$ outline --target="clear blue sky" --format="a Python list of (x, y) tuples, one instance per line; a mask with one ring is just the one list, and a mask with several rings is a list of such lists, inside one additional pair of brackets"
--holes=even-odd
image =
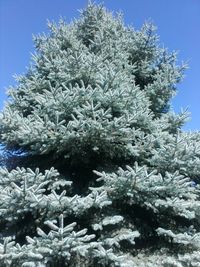
[[(200, 91), (199, 87), (200, 67), (200, 0), (103, 0), (105, 6), (109, 9), (115, 11), (121, 10), (124, 14), (124, 19), (127, 24), (131, 24), (137, 29), (141, 27), (145, 20), (151, 19), (158, 28), (158, 33), (160, 36), (161, 44), (170, 49), (168, 50), (180, 50), (178, 61), (189, 60), (190, 69), (186, 71), (186, 76), (184, 80), (178, 87), (178, 93), (173, 102), (174, 111), (179, 112), (181, 108), (187, 107), (191, 114), (192, 119), (184, 127), (185, 130), (200, 130)], [(84, 8), (87, 4), (87, 0), (76, 0), (72, 1), (62, 0), (0, 0), (0, 110), (6, 98), (5, 92), (7, 87), (15, 83), (13, 74), (21, 74), (26, 72), (26, 67), (28, 67), (30, 62), (30, 52), (34, 51), (32, 39), (32, 34), (35, 34), (48, 31), (46, 24), (47, 19), (58, 21), (60, 16), (64, 17), (68, 21), (79, 16), (78, 9)], [(103, 2), (97, 0), (96, 3)]]

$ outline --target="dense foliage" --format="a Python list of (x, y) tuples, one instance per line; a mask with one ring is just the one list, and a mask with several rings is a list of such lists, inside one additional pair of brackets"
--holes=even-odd
[(176, 64), (176, 53), (171, 53), (159, 45), (154, 26), (148, 22), (138, 31), (130, 27), (125, 26), (121, 15), (114, 16), (101, 5), (89, 4), (79, 19), (67, 25), (62, 19), (58, 25), (49, 23), (50, 32), (49, 36), (43, 35), (34, 38), (36, 50), (32, 66), (25, 75), (17, 77), (18, 85), (8, 90), (9, 100), (0, 115), (0, 135), (7, 154), (6, 167), (0, 168), (0, 222), (1, 228), (0, 261), (2, 267), (40, 267), (44, 266), (57, 267), (99, 267), (109, 266), (132, 267), (198, 267), (200, 260), (200, 137), (199, 133), (185, 133), (180, 129), (187, 117), (186, 113), (175, 114), (171, 111), (170, 102), (176, 91), (176, 84), (181, 81), (185, 67)]

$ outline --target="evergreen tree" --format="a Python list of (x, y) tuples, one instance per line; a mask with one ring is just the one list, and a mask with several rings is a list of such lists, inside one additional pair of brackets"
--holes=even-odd
[(170, 102), (176, 91), (176, 84), (181, 81), (185, 67), (176, 64), (176, 53), (171, 53), (160, 47), (154, 26), (148, 22), (138, 31), (124, 25), (122, 15), (113, 16), (101, 5), (89, 4), (87, 8), (81, 12), (81, 18), (67, 25), (62, 19), (58, 25), (49, 22), (50, 32), (49, 36), (43, 35), (34, 38), (36, 52), (33, 56), (34, 63), (25, 75), (17, 77), (18, 85), (8, 90), (9, 100), (0, 116), (0, 136), (8, 155), (6, 162), (7, 166), (0, 169), (0, 222), (1, 228), (0, 267), (65, 267), (102, 267), (109, 266), (132, 267), (198, 267), (200, 263), (200, 189), (199, 185), (200, 167), (200, 133), (184, 133), (181, 128), (187, 118), (187, 113), (175, 114), (170, 110)]

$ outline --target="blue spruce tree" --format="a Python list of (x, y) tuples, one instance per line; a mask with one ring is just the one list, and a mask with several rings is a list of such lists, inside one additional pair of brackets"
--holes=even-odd
[(122, 15), (114, 16), (101, 5), (89, 4), (78, 20), (67, 25), (62, 19), (58, 25), (49, 23), (50, 32), (49, 36), (43, 35), (34, 38), (36, 52), (33, 58), (34, 63), (26, 75), (17, 77), (18, 85), (8, 90), (9, 99), (0, 115), (0, 135), (7, 154), (6, 167), (0, 168), (0, 267), (7, 267), (106, 267), (111, 266), (128, 267), (198, 267), (200, 262), (200, 137), (199, 133), (185, 133), (180, 129), (187, 117), (187, 113), (175, 114), (170, 110), (170, 101), (176, 92), (176, 84), (181, 81), (185, 67), (176, 64), (176, 53), (171, 53), (160, 47), (154, 26), (148, 22), (138, 31), (124, 25)]

